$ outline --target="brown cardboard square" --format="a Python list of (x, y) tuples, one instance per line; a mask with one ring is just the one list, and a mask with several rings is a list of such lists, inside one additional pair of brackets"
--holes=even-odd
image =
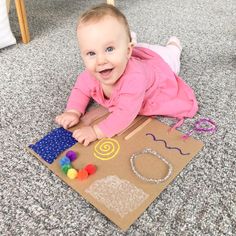
[[(99, 141), (93, 143), (86, 147), (78, 143), (69, 149), (74, 151), (78, 154), (78, 158), (73, 162), (73, 166), (77, 169), (83, 169), (89, 162), (97, 166), (97, 172), (84, 181), (79, 181), (78, 179), (70, 180), (61, 170), (59, 164), (59, 160), (65, 155), (66, 151), (62, 153), (51, 165), (46, 162), (31, 149), (28, 150), (60, 178), (67, 184), (80, 194), (106, 216), (123, 230), (127, 230), (130, 226), (145, 210), (173, 180), (201, 149), (204, 146), (202, 142), (191, 137), (184, 141), (181, 139), (182, 133), (176, 130), (169, 132), (170, 127), (154, 119), (143, 117), (138, 117), (134, 123), (124, 132), (112, 138), (119, 143), (120, 149), (116, 156), (108, 160), (103, 160), (99, 159), (94, 156), (94, 149)], [(107, 207), (101, 202), (96, 200), (93, 196), (86, 191), (95, 181), (104, 179), (110, 176), (116, 176), (121, 182), (126, 181), (137, 188), (147, 194), (148, 197), (134, 210), (121, 216)], [(133, 154), (145, 148), (150, 148), (154, 150), (171, 163), (173, 167), (173, 171), (170, 177), (162, 183), (156, 184), (146, 182), (136, 176), (131, 169), (130, 158)], [(135, 163), (136, 168), (143, 176), (156, 179), (163, 178), (166, 174), (168, 170), (168, 166), (159, 159), (154, 156), (147, 154), (143, 154), (136, 158)], [(157, 139), (165, 140), (167, 145), (170, 149), (166, 148), (164, 141), (154, 141), (153, 136), (146, 134), (151, 133)], [(182, 155), (178, 148), (185, 154), (190, 153), (187, 155)], [(84, 126), (82, 122), (78, 127)], [(127, 141), (124, 137), (129, 137)], [(130, 132), (134, 135), (129, 136)], [(141, 125), (146, 122), (143, 126)]]

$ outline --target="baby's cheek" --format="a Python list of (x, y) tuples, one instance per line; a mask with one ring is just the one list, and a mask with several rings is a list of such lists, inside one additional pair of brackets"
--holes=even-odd
[(85, 57), (84, 59), (83, 57), (83, 61), (85, 66), (87, 70), (92, 71), (94, 70), (96, 65), (95, 66), (95, 62), (94, 58), (89, 58)]
[(93, 64), (92, 63), (88, 61), (84, 61), (84, 64), (87, 70), (91, 71), (93, 67)]

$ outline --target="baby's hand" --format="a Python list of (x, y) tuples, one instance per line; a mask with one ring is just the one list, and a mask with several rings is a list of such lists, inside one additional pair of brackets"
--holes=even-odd
[(88, 146), (89, 143), (95, 141), (97, 138), (97, 136), (94, 130), (91, 126), (87, 126), (82, 128), (81, 128), (74, 131), (72, 136), (78, 141), (78, 142), (83, 143), (84, 146)]
[(81, 116), (80, 112), (75, 111), (73, 110), (69, 110), (65, 112), (60, 115), (59, 115), (55, 118), (55, 122), (60, 125), (65, 129), (69, 128), (79, 123), (80, 117)]

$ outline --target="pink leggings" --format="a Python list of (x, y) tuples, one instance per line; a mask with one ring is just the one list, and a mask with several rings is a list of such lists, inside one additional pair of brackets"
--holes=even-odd
[(152, 45), (145, 43), (138, 43), (134, 46), (147, 48), (155, 52), (160, 56), (161, 56), (164, 61), (170, 66), (174, 73), (175, 72), (178, 76), (180, 69), (180, 56), (181, 52), (179, 48), (173, 45), (162, 46), (158, 45)]

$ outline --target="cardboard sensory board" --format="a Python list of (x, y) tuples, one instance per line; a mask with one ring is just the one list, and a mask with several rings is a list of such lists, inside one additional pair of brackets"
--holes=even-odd
[[(119, 144), (120, 148), (115, 156), (108, 160), (102, 160), (95, 157), (94, 150), (99, 141), (94, 142), (86, 147), (78, 143), (62, 153), (58, 157), (51, 165), (47, 163), (30, 148), (28, 150), (60, 178), (82, 196), (102, 213), (123, 230), (127, 230), (130, 226), (175, 178), (181, 171), (203, 147), (203, 142), (190, 137), (185, 141), (181, 139), (182, 133), (176, 130), (169, 132), (170, 127), (154, 119), (143, 117), (137, 117), (135, 122), (124, 132), (112, 138)], [(173, 167), (173, 171), (170, 177), (164, 182), (157, 184), (147, 182), (137, 177), (131, 169), (130, 159), (131, 155), (144, 149), (145, 148), (150, 148), (154, 150), (171, 163)], [(59, 161), (65, 154), (69, 150), (73, 150), (78, 154), (78, 158), (73, 162), (73, 166), (77, 169), (81, 169), (90, 163), (96, 165), (97, 169), (96, 173), (89, 176), (86, 180), (80, 181), (77, 179), (71, 180), (64, 174), (60, 168)], [(157, 179), (164, 177), (168, 170), (167, 165), (155, 156), (147, 154), (143, 154), (138, 156), (135, 161), (136, 169), (145, 177)], [(105, 196), (95, 197), (87, 190), (96, 183), (98, 186), (101, 180), (103, 182), (99, 187), (103, 195), (107, 193), (111, 195), (112, 199), (106, 199), (110, 197), (105, 195), (106, 203), (100, 200)], [(183, 155), (176, 149), (170, 149), (166, 148), (164, 142), (160, 141), (154, 141), (151, 135), (145, 135), (151, 132), (157, 139), (161, 139), (166, 141), (168, 147), (175, 147), (180, 149), (184, 154), (189, 153), (188, 155)], [(109, 186), (105, 183), (115, 181), (121, 183), (120, 188), (117, 192), (113, 194), (112, 183)], [(142, 200), (139, 204), (133, 205), (132, 204), (139, 201), (139, 195)], [(132, 184), (131, 192), (121, 188), (129, 188)], [(84, 125), (82, 121), (76, 128)], [(120, 205), (121, 210), (117, 209)], [(126, 199), (125, 193), (128, 194)], [(134, 200), (131, 199), (135, 196)]]

